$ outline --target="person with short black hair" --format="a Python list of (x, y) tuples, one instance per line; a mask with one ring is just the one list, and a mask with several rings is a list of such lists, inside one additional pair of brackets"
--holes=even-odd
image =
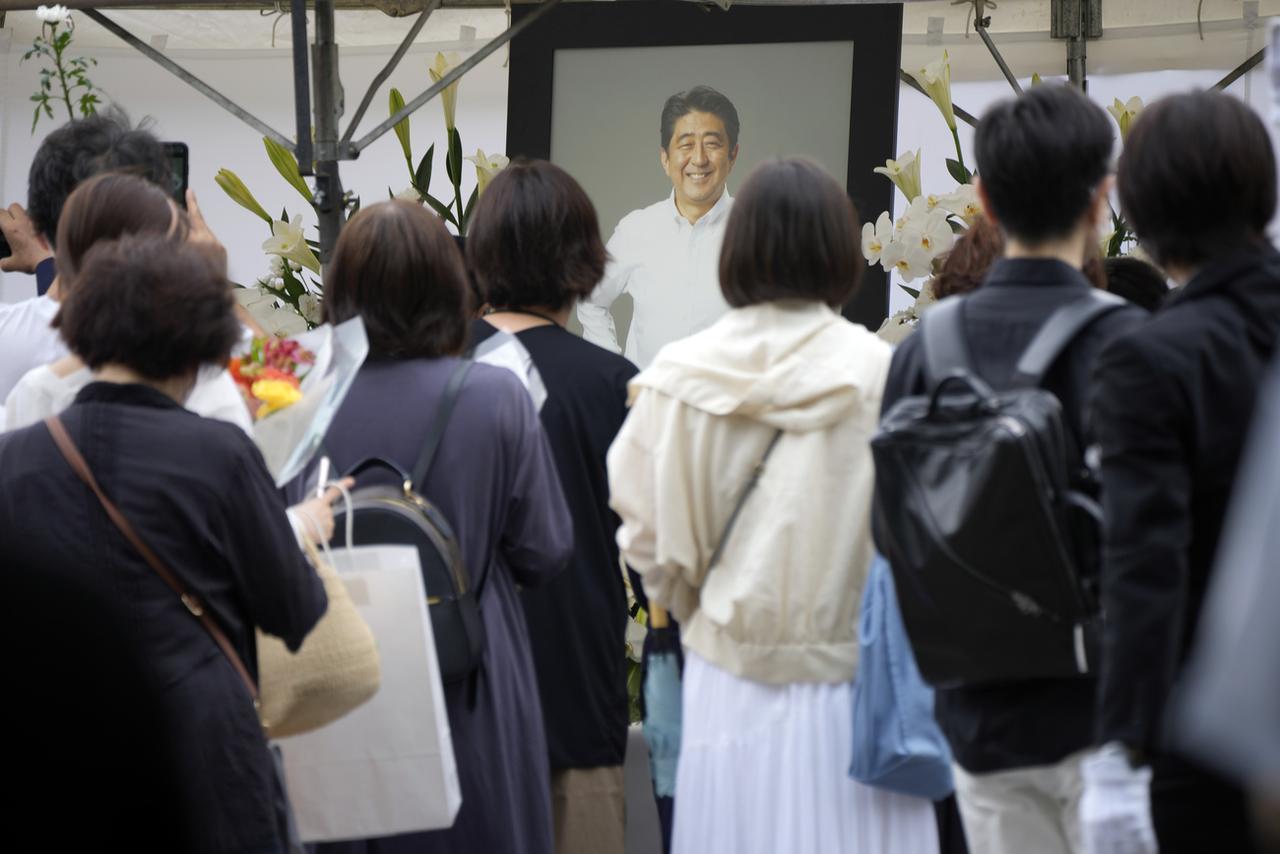
[(1101, 449), (1106, 531), (1101, 593), (1106, 620), (1098, 700), (1097, 751), (1087, 774), (1083, 814), (1086, 836), (1098, 851), (1164, 852), (1253, 851), (1245, 797), (1238, 787), (1172, 750), (1163, 723), (1171, 692), (1181, 677), (1199, 619), (1257, 395), (1280, 338), (1280, 258), (1265, 232), (1276, 211), (1277, 160), (1265, 124), (1245, 103), (1220, 92), (1194, 92), (1166, 97), (1147, 107), (1131, 129), (1118, 168), (1120, 204), (1144, 247), (1179, 286), (1149, 323), (1107, 347), (1096, 363), (1092, 411)]
[(66, 199), (83, 180), (108, 171), (131, 173), (167, 189), (171, 168), (162, 143), (145, 128), (132, 129), (126, 116), (116, 108), (98, 115), (73, 120), (49, 134), (36, 152), (28, 175), (28, 209), (16, 203), (0, 211), (0, 231), (10, 243), (13, 255), (0, 260), (0, 271), (33, 273), (38, 281), (36, 297), (0, 307), (0, 400), (28, 370), (64, 357), (67, 351), (49, 325), (58, 309), (54, 249), (58, 221)]
[[(1089, 298), (1090, 284), (1081, 271), (1087, 256), (1096, 252), (1098, 226), (1108, 218), (1109, 167), (1114, 135), (1105, 113), (1077, 90), (1061, 85), (1043, 85), (989, 108), (976, 130), (978, 189), (987, 216), (1003, 234), (1004, 252), (975, 291), (948, 299), (963, 302), (963, 330), (974, 373), (997, 391), (1011, 387), (1020, 355), (1049, 318), (1059, 307)], [(1042, 679), (1003, 684), (939, 688), (935, 695), (936, 717), (950, 745), (955, 763), (956, 793), (970, 850), (987, 854), (1079, 854), (1080, 763), (1093, 738), (1095, 679), (1083, 677), (1072, 679)], [(1090, 368), (1105, 343), (1141, 322), (1142, 311), (1126, 307), (1102, 316), (1076, 336), (1050, 369), (1041, 385), (1059, 399), (1077, 449), (1093, 442), (1086, 412)], [(903, 398), (933, 392), (921, 334), (912, 334), (896, 349), (884, 397), (884, 412)], [(1073, 470), (1084, 468), (1079, 453), (1063, 463)], [(1084, 482), (1078, 488), (1097, 491)]]
[(708, 329), (667, 346), (631, 384), (632, 409), (608, 456), (611, 502), (623, 521), (617, 539), (628, 564), (641, 574), (648, 597), (680, 619), (685, 650), (683, 713), (673, 845), (674, 854), (758, 854), (802, 850), (857, 854), (928, 854), (938, 847), (932, 802), (862, 785), (849, 777), (853, 683), (858, 657), (857, 610), (873, 549), (868, 523), (874, 480), (869, 438), (874, 431), (891, 348), (864, 328), (846, 321), (838, 311), (854, 294), (862, 267), (856, 211), (842, 187), (810, 161), (788, 159), (763, 163), (747, 181), (729, 217), (720, 265), (721, 286), (732, 310)]
[(539, 411), (573, 521), (575, 550), (566, 570), (547, 584), (522, 594), (547, 731), (557, 854), (624, 854), (625, 809), (623, 772), (629, 717), (625, 655), (627, 604), (616, 539), (617, 517), (609, 508), (605, 456), (627, 413), (627, 383), (637, 371), (625, 358), (586, 341), (565, 329), (576, 301), (591, 291), (604, 273), (606, 257), (593, 204), (579, 184), (561, 168), (544, 161), (512, 163), (493, 179), (478, 203), (469, 226), (467, 248), (469, 267), (489, 309), (485, 319), (473, 321), (473, 344), (501, 330), (515, 336), (529, 354), (546, 394)]
[[(149, 547), (214, 618), (252, 678), (256, 678), (255, 628), (281, 638), (295, 651), (327, 608), (324, 587), (297, 547), (281, 498), (253, 441), (233, 425), (200, 417), (182, 407), (203, 364), (225, 361), (240, 334), (225, 280), (225, 262), (204, 249), (150, 233), (99, 243), (88, 251), (62, 309), (60, 332), (67, 344), (95, 373), (60, 419), (99, 485)], [(227, 854), (285, 850), (286, 818), (276, 807), (285, 801), (253, 699), (224, 653), (179, 596), (116, 526), (59, 450), (48, 426), (38, 423), (0, 437), (0, 558), (7, 576), (49, 575), (79, 594), (111, 599), (123, 634), (114, 641), (140, 661), (146, 694), (139, 705), (161, 719), (136, 749), (173, 757), (174, 815), (182, 840), (173, 850)], [(118, 785), (126, 768), (90, 769), (107, 790)], [(45, 743), (45, 762), (61, 764), (59, 738)], [(45, 699), (57, 706), (86, 700), (73, 690)], [(43, 615), (49, 631), (60, 631), (60, 612)], [(96, 756), (116, 755), (110, 746), (98, 746)], [(68, 767), (85, 768), (85, 758), (76, 755)], [(118, 837), (122, 829), (108, 826), (102, 835)]]
[(586, 339), (615, 352), (622, 352), (611, 308), (617, 299), (628, 292), (633, 298), (633, 314), (626, 336), (625, 356), (643, 369), (664, 345), (712, 325), (728, 308), (718, 286), (717, 271), (725, 225), (734, 200), (725, 186), (739, 155), (740, 120), (736, 108), (725, 95), (702, 84), (668, 98), (661, 111), (659, 160), (674, 189), (668, 198), (627, 215), (618, 224), (608, 243), (610, 262), (603, 280), (577, 307)]
[[(413, 851), (417, 854), (550, 854), (554, 851), (547, 742), (527, 626), (517, 587), (534, 588), (553, 580), (573, 555), (573, 523), (561, 488), (553, 454), (525, 388), (509, 370), (475, 363), (464, 376), (432, 466), (416, 490), (450, 522), (477, 599), (487, 642), (476, 673), (443, 687), (463, 803), (451, 828), (377, 839), (320, 844), (320, 853)], [(345, 472), (372, 456), (391, 461), (410, 472), (421, 452), (447, 386), (459, 368), (473, 306), (462, 257), (439, 217), (407, 201), (387, 201), (364, 207), (343, 227), (326, 278), (325, 320), (336, 323), (361, 316), (371, 349), (323, 441), (336, 471)], [(384, 468), (361, 474), (358, 483), (401, 482)]]
[(1139, 258), (1128, 256), (1106, 258), (1103, 265), (1106, 282), (1106, 290), (1119, 296), (1151, 313), (1156, 312), (1169, 294), (1169, 285), (1163, 273), (1151, 264)]

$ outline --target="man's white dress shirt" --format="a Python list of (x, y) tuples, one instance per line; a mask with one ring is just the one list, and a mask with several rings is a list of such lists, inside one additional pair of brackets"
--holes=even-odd
[(38, 366), (56, 361), (69, 353), (57, 331), (49, 325), (59, 309), (59, 303), (46, 296), (39, 296), (12, 304), (0, 305), (0, 402), (5, 398), (26, 372)]
[(623, 293), (631, 293), (635, 308), (626, 340), (625, 356), (643, 370), (665, 344), (708, 328), (730, 309), (721, 293), (718, 275), (720, 253), (732, 199), (727, 189), (712, 209), (692, 224), (678, 211), (673, 192), (667, 199), (629, 214), (620, 221), (608, 243), (610, 259), (603, 280), (588, 298), (579, 303), (577, 311), (587, 341), (620, 353), (611, 306)]

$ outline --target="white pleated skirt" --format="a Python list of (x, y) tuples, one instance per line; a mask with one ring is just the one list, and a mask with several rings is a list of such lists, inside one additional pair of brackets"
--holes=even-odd
[(687, 650), (683, 681), (683, 730), (676, 785), (673, 842), (674, 854), (938, 854), (937, 826), (932, 802), (861, 785), (848, 776), (852, 747), (852, 683), (770, 685), (740, 678), (725, 672)]

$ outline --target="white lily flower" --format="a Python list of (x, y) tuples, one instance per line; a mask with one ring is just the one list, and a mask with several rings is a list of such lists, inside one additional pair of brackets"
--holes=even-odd
[(975, 186), (971, 184), (958, 185), (955, 191), (940, 198), (939, 203), (943, 209), (961, 217), (967, 224), (972, 225), (983, 213), (982, 205)]
[(930, 213), (930, 207), (927, 198), (919, 195), (908, 207), (895, 223), (895, 239), (913, 223), (920, 221)]
[(306, 268), (317, 274), (321, 272), (320, 263), (305, 240), (302, 223), (302, 214), (294, 215), (291, 223), (273, 219), (272, 226), (273, 236), (262, 244), (262, 250), (269, 255), (275, 255)]
[(1122, 141), (1126, 138), (1133, 122), (1143, 110), (1145, 105), (1140, 97), (1134, 96), (1126, 102), (1121, 102), (1117, 97), (1112, 105), (1107, 107), (1107, 111), (1111, 114), (1118, 124)]
[(926, 253), (912, 240), (897, 240), (885, 247), (880, 259), (882, 266), (888, 271), (896, 271), (904, 282), (910, 282), (932, 273), (933, 258)]
[(420, 204), (424, 201), (416, 188), (410, 186), (395, 194), (394, 198), (398, 200), (402, 200)]
[[(462, 61), (457, 53), (451, 52), (447, 55), (438, 51), (434, 61), (428, 70), (433, 83), (437, 83)], [(440, 95), (444, 111), (446, 128), (451, 131), (455, 126), (455, 116), (458, 82), (455, 81), (443, 91)]]
[(894, 224), (888, 212), (882, 212), (874, 224), (869, 222), (863, 225), (862, 236), (862, 250), (868, 264), (873, 265), (879, 262), (882, 252), (892, 242), (894, 235)]
[(921, 166), (918, 148), (915, 152), (907, 151), (899, 155), (897, 160), (886, 160), (885, 167), (877, 167), (872, 171), (886, 176), (896, 185), (910, 203), (921, 194)]
[(474, 164), (476, 169), (479, 194), (483, 194), (492, 178), (500, 171), (508, 165), (510, 161), (508, 157), (502, 154), (486, 155), (481, 149), (477, 149), (476, 155), (463, 158)]
[(949, 59), (946, 50), (939, 59), (922, 67), (907, 72), (925, 92), (940, 110), (949, 129), (955, 131), (957, 126), (952, 102)]
[(37, 17), (45, 24), (58, 25), (65, 23), (70, 16), (69, 9), (65, 6), (60, 5), (46, 6), (42, 5), (37, 8), (36, 13)]

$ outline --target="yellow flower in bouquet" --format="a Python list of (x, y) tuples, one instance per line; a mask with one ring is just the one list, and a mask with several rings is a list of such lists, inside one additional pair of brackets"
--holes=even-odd
[(272, 412), (285, 408), (301, 400), (303, 395), (299, 388), (290, 381), (282, 379), (262, 379), (251, 383), (251, 394), (261, 403), (255, 417), (260, 418), (264, 417)]

